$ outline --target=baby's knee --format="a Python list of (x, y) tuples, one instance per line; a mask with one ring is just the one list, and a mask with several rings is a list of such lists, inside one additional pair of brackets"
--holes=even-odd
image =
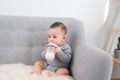
[(38, 66), (44, 67), (45, 65), (46, 64), (42, 61), (39, 61), (35, 62), (36, 63), (33, 65)]
[(36, 65), (38, 65), (42, 62), (38, 61), (37, 61), (33, 64)]
[(68, 69), (64, 68), (60, 68), (55, 72), (58, 73), (62, 73), (64, 75), (68, 75), (69, 73)]

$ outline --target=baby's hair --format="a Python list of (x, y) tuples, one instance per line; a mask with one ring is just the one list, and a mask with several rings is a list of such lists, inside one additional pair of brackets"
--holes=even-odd
[(56, 22), (52, 24), (49, 28), (55, 28), (60, 27), (61, 29), (64, 33), (65, 35), (67, 32), (67, 28), (66, 27), (63, 23), (59, 22)]

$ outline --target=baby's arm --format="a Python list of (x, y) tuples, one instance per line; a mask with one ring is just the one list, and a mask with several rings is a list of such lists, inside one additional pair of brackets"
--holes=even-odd
[(67, 45), (66, 44), (65, 48), (60, 50), (59, 53), (56, 54), (61, 61), (65, 63), (69, 63), (70, 60), (72, 55), (71, 50), (71, 48)]
[(46, 51), (42, 51), (42, 59), (45, 60), (45, 57)]
[(43, 52), (42, 50), (42, 59), (45, 60), (46, 50), (48, 46), (48, 44), (46, 44), (44, 50)]

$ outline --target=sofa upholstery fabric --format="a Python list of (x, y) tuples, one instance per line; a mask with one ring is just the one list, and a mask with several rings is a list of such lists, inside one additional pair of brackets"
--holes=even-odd
[(110, 78), (112, 70), (112, 60), (109, 54), (106, 52), (87, 43), (85, 37), (83, 23), (79, 20), (74, 18), (60, 17), (39, 17), (19, 16), (11, 16), (1, 15), (0, 18), (0, 64), (20, 63), (23, 63), (27, 65), (33, 65), (35, 61), (40, 60), (41, 60), (41, 52), (44, 48), (44, 46), (47, 42), (47, 38), (48, 30), (49, 26), (54, 22), (58, 22), (56, 21), (62, 22), (66, 25), (68, 30), (67, 35), (67, 41), (66, 41), (71, 47), (73, 55), (70, 64), (70, 70), (71, 74), (75, 80), (110, 80)]

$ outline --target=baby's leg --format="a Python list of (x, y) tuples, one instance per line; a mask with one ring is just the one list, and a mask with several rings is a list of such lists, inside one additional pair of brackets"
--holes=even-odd
[(56, 76), (61, 75), (68, 75), (69, 73), (68, 69), (64, 68), (58, 68), (56, 72), (55, 73)]
[(45, 67), (45, 62), (41, 61), (36, 61), (38, 62), (35, 62), (33, 69), (34, 70), (30, 73), (34, 73), (41, 74), (42, 71)]

